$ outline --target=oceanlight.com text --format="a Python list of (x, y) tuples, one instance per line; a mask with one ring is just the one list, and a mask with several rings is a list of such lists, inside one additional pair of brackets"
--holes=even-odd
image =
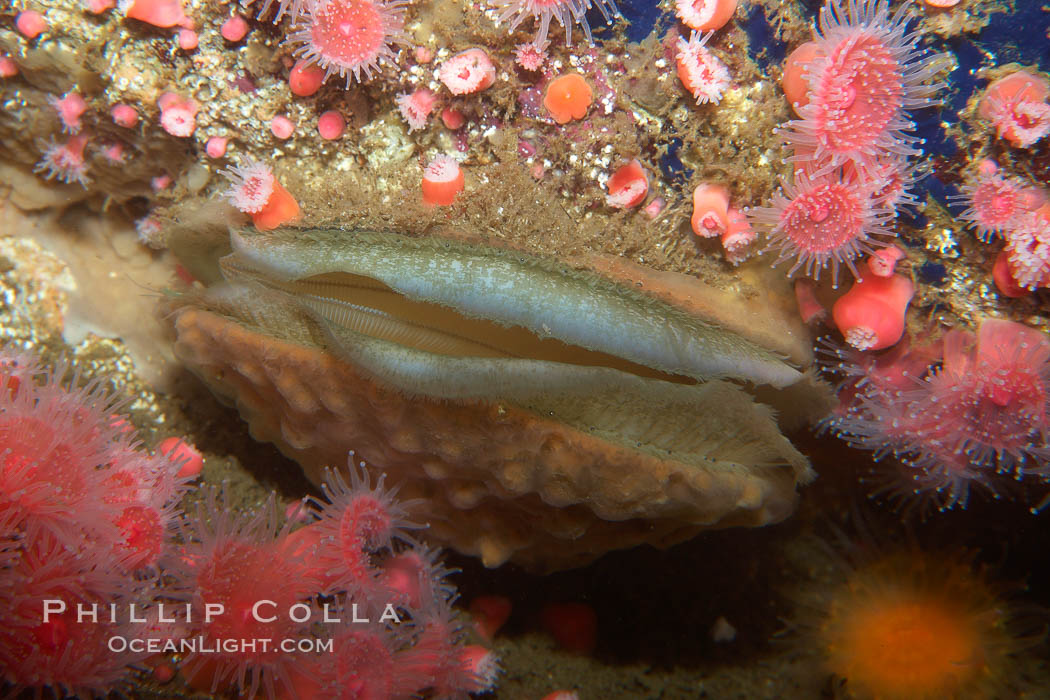
[(332, 639), (319, 639), (307, 637), (295, 639), (275, 639), (269, 638), (247, 639), (208, 639), (200, 636), (179, 639), (143, 638), (129, 638), (121, 636), (115, 636), (108, 639), (108, 648), (115, 653), (122, 653), (128, 651), (135, 653), (175, 653), (186, 654), (190, 653), (205, 654), (223, 653), (227, 654), (264, 653), (275, 650), (285, 653), (331, 653), (333, 649)]

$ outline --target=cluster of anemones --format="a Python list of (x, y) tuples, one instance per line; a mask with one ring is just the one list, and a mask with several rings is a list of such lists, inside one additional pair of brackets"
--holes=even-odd
[[(336, 472), (326, 473), (325, 500), (312, 501), (282, 527), (272, 499), (249, 519), (235, 519), (213, 491), (207, 495), (196, 516), (187, 520), (182, 532), (187, 544), (178, 553), (179, 567), (194, 610), (221, 603), (224, 613), (209, 620), (198, 617), (181, 625), (180, 635), (202, 639), (205, 647), (224, 644), (218, 653), (191, 652), (182, 662), (182, 671), (191, 686), (207, 692), (232, 687), (249, 699), (262, 691), (269, 697), (339, 697), (342, 688), (354, 688), (358, 697), (412, 697), (429, 689), (442, 698), (493, 688), (498, 668), (494, 655), (481, 647), (461, 645), (461, 630), (451, 608), (455, 593), (434, 553), (413, 540), (409, 533), (415, 527), (409, 515), (416, 502), (397, 502), (395, 489), (384, 489), (382, 478), (371, 486), (366, 471), (351, 462), (349, 482)], [(278, 647), (280, 640), (308, 640), (291, 651)], [(273, 640), (270, 645), (227, 644), (261, 639)], [(294, 531), (291, 520), (308, 522)], [(330, 642), (330, 652), (317, 642)]]
[[(677, 73), (682, 84), (695, 100), (697, 105), (718, 104), (731, 83), (729, 70), (719, 57), (707, 46), (715, 31), (726, 25), (737, 7), (737, 0), (677, 0), (676, 15), (691, 31), (688, 39), (678, 35), (675, 46)], [(743, 212), (731, 205), (729, 189), (723, 183), (702, 181), (695, 186), (693, 193), (692, 229), (699, 238), (719, 238), (727, 260), (737, 265), (745, 259), (756, 235)]]
[(833, 369), (845, 377), (837, 389), (841, 408), (825, 423), (855, 446), (875, 451), (876, 459), (892, 453), (900, 459), (905, 486), (895, 483), (884, 490), (891, 495), (930, 495), (941, 508), (966, 504), (970, 483), (978, 483), (996, 491), (998, 474), (1044, 474), (1050, 467), (1050, 337), (1016, 322), (985, 318), (976, 333), (952, 328), (937, 343), (914, 346), (902, 343), (881, 355), (830, 349)]
[(435, 555), (410, 538), (412, 502), (399, 503), (381, 479), (375, 486), (352, 464), (350, 481), (328, 473), (325, 498), (302, 508), (279, 527), (273, 498), (255, 514), (237, 515), (211, 490), (196, 513), (185, 514), (179, 506), (187, 481), (201, 470), (201, 456), (179, 439), (163, 441), (155, 455), (141, 450), (126, 420), (118, 415), (124, 404), (97, 379), (80, 386), (80, 376), (63, 365), (47, 371), (32, 356), (0, 350), (0, 691), (98, 698), (121, 688), (133, 666), (152, 666), (159, 681), (175, 677), (175, 658), (186, 681), (200, 690), (236, 689), (241, 697), (337, 697), (339, 688), (357, 688), (360, 697), (408, 697), (430, 690), (443, 697), (491, 689), (499, 668), (493, 655), (484, 648), (464, 646), (451, 606), (455, 593)]
[(731, 204), (729, 188), (722, 184), (703, 181), (696, 186), (693, 193), (693, 212), (691, 218), (691, 226), (694, 234), (700, 238), (718, 238), (722, 244), (727, 261), (735, 265), (746, 259), (749, 250), (756, 239), (756, 235), (745, 214)]
[(987, 159), (979, 163), (976, 172), (952, 199), (965, 207), (959, 218), (969, 223), (976, 231), (979, 238), (986, 243), (997, 236), (1003, 238), (1007, 244), (996, 260), (993, 276), (999, 291), (1009, 297), (1023, 296), (1036, 289), (1050, 286), (1050, 197), (1045, 190), (1028, 181), (1003, 173), (995, 162)]
[[(80, 376), (65, 365), (46, 371), (31, 355), (0, 350), (0, 689), (41, 691), (46, 688), (58, 695), (102, 695), (117, 686), (129, 672), (128, 665), (144, 660), (144, 654), (111, 652), (106, 643), (111, 636), (134, 637), (138, 632), (127, 616), (131, 603), (145, 610), (168, 593), (161, 558), (170, 545), (170, 530), (177, 516), (176, 508), (186, 477), (179, 472), (191, 464), (178, 447), (153, 456), (139, 448), (127, 421), (118, 415), (124, 404), (97, 379), (80, 386)], [(94, 621), (80, 622), (77, 606), (96, 611)], [(121, 614), (110, 615), (110, 604), (118, 605)], [(45, 615), (45, 601), (54, 601)]]
[(799, 118), (788, 123), (782, 132), (797, 167), (769, 208), (758, 208), (752, 217), (770, 233), (769, 248), (777, 249), (779, 261), (796, 258), (789, 275), (802, 268), (805, 275), (816, 276), (829, 264), (836, 283), (840, 263), (860, 277), (853, 259), (886, 244), (882, 239), (896, 235), (888, 228), (898, 206), (912, 202), (906, 193), (914, 174), (908, 158), (918, 155), (917, 139), (907, 132), (914, 127), (906, 111), (929, 105), (940, 86), (931, 82), (939, 66), (936, 60), (918, 47), (918, 34), (908, 31), (909, 17), (904, 10), (891, 13), (886, 0), (867, 0), (846, 5), (830, 0), (821, 10), (814, 40), (798, 47), (786, 60), (783, 82), (785, 92)]
[[(123, 164), (131, 147), (129, 142), (114, 137), (112, 131), (102, 140), (90, 129), (85, 127), (85, 115), (90, 115), (95, 122), (101, 117), (91, 114), (88, 103), (80, 93), (72, 90), (60, 97), (50, 96), (49, 101), (63, 133), (70, 136), (61, 142), (52, 139), (41, 145), (42, 157), (33, 169), (47, 179), (56, 179), (66, 183), (76, 182), (86, 187), (90, 180), (88, 173), (88, 157), (85, 152), (90, 143), (111, 166)], [(157, 100), (160, 126), (170, 135), (183, 138), (191, 136), (196, 128), (196, 116), (200, 108), (195, 101), (166, 91)], [(135, 128), (140, 118), (134, 107), (124, 104), (111, 106), (110, 113), (113, 123), (126, 129)], [(165, 189), (170, 183), (170, 176), (161, 172), (152, 181), (154, 190)]]

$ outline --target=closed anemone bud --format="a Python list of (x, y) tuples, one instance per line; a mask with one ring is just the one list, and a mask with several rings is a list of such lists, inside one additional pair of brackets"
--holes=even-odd
[(127, 17), (139, 20), (157, 27), (166, 28), (177, 26), (184, 26), (189, 22), (185, 14), (180, 0), (121, 0), (118, 7)]
[(984, 159), (978, 163), (978, 173), (983, 177), (990, 177), (996, 174), (999, 169), (997, 163), (990, 159)]
[(457, 194), (464, 189), (464, 176), (458, 163), (450, 156), (441, 153), (433, 159), (425, 168), (422, 183), (422, 191), (424, 203), (431, 205), (446, 206), (452, 204)]
[(491, 641), (495, 634), (506, 622), (509, 618), (512, 610), (512, 602), (506, 596), (496, 595), (486, 595), (474, 599), (469, 606), (469, 610), (474, 622), (474, 629), (483, 639)]
[(138, 120), (138, 115), (135, 109), (129, 105), (125, 104), (117, 104), (112, 107), (110, 112), (113, 120), (117, 125), (127, 128), (134, 127)]
[(234, 15), (225, 21), (221, 27), (220, 32), (224, 39), (231, 42), (238, 42), (246, 36), (249, 28), (246, 20), (239, 15)]
[(171, 462), (181, 464), (178, 473), (178, 477), (189, 478), (196, 477), (201, 473), (203, 466), (203, 456), (193, 445), (175, 436), (164, 439), (158, 446), (158, 452), (168, 458)]
[(446, 128), (453, 130), (459, 129), (465, 122), (465, 117), (460, 111), (453, 108), (445, 107), (441, 113), (441, 119)]
[(28, 10), (19, 13), (15, 19), (15, 26), (18, 32), (27, 38), (32, 39), (36, 37), (47, 29), (48, 25), (47, 21), (41, 13), (32, 10)]
[(417, 551), (408, 550), (385, 560), (382, 565), (384, 583), (390, 591), (399, 595), (410, 607), (419, 607), (423, 598), (422, 586), (428, 581), (427, 563)]
[(897, 262), (904, 257), (903, 251), (894, 244), (885, 248), (882, 248), (874, 252), (867, 261), (868, 266), (873, 275), (880, 277), (889, 277), (894, 273)]
[(109, 162), (116, 164), (123, 163), (125, 159), (124, 156), (124, 145), (118, 142), (108, 144), (103, 147), (102, 154)]
[(809, 103), (808, 86), (808, 76), (807, 71), (809, 64), (817, 58), (818, 48), (816, 42), (805, 42), (794, 50), (785, 60), (782, 79), (782, 88), (786, 97), (797, 115), (798, 109)]
[(17, 63), (7, 55), (0, 54), (0, 78), (7, 78), (16, 76), (19, 72), (19, 68)]
[(93, 14), (100, 14), (116, 6), (116, 0), (83, 0), (82, 5), (85, 10)]
[(417, 46), (413, 52), (414, 57), (418, 63), (423, 64), (430, 63), (434, 57), (434, 52), (429, 47), (421, 46)]
[(225, 155), (228, 143), (228, 139), (223, 137), (211, 136), (206, 143), (205, 150), (209, 157), (215, 159), (221, 158)]
[(199, 44), (199, 37), (195, 30), (183, 28), (177, 31), (177, 39), (180, 49), (187, 51), (192, 51), (198, 48)]
[(648, 178), (645, 170), (636, 158), (616, 170), (608, 181), (608, 188), (607, 203), (611, 206), (617, 208), (630, 208), (639, 205), (646, 197), (648, 190)]
[(286, 140), (292, 136), (295, 130), (295, 123), (285, 115), (276, 115), (271, 119), (270, 126), (271, 133), (277, 138), (281, 140)]
[(541, 624), (546, 631), (551, 634), (562, 648), (575, 653), (591, 653), (597, 644), (597, 617), (593, 608), (584, 602), (548, 603), (541, 611)]
[(321, 137), (327, 140), (334, 140), (338, 139), (343, 135), (345, 128), (345, 120), (339, 112), (334, 110), (328, 110), (320, 115), (318, 119), (318, 131)]
[(1009, 267), (1008, 256), (1005, 251), (1000, 251), (995, 260), (993, 268), (993, 280), (999, 292), (1004, 296), (1011, 298), (1018, 298), (1026, 296), (1033, 292), (1020, 286), (1014, 278)]
[(666, 205), (666, 200), (661, 197), (656, 197), (648, 203), (643, 210), (646, 215), (651, 219), (655, 219), (663, 210)]
[(726, 256), (731, 263), (738, 264), (745, 259), (747, 248), (756, 240), (756, 234), (742, 211), (729, 207), (727, 215), (727, 226), (721, 237)]
[(729, 192), (725, 186), (711, 183), (702, 183), (694, 190), (693, 201), (694, 210), (691, 220), (693, 230), (696, 235), (705, 238), (719, 236), (726, 232), (728, 226)]
[(1020, 196), (1020, 203), (1026, 209), (1033, 211), (1039, 210), (1050, 204), (1050, 191), (1037, 186), (1032, 186), (1021, 189)]
[(289, 87), (292, 93), (298, 96), (310, 96), (314, 94), (320, 89), (325, 77), (324, 71), (316, 65), (300, 59), (293, 67), (289, 75)]
[(800, 316), (805, 324), (809, 324), (823, 319), (828, 314), (825, 308), (818, 300), (816, 294), (816, 283), (808, 278), (798, 278), (793, 285)]
[(884, 277), (875, 276), (868, 271), (849, 291), (837, 300), (832, 309), (832, 315), (836, 325), (848, 343), (859, 350), (881, 350), (896, 344), (903, 335), (907, 308), (914, 294), (914, 286), (910, 279), (899, 275)]
[(175, 669), (170, 663), (161, 663), (153, 668), (153, 677), (158, 683), (165, 684), (171, 681), (175, 677), (176, 673)]

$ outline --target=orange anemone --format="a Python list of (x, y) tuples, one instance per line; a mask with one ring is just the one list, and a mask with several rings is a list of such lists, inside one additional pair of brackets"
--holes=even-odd
[(544, 105), (558, 124), (564, 124), (572, 120), (583, 119), (593, 101), (593, 91), (584, 77), (576, 72), (557, 77), (551, 81), (547, 88), (544, 98)]

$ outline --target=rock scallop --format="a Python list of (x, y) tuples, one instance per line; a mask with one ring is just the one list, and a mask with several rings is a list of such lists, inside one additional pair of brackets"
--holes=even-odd
[(333, 229), (289, 229), (264, 233), (244, 229), (231, 231), (232, 253), (219, 260), (223, 280), (172, 301), (177, 355), (218, 394), (237, 405), (257, 439), (273, 442), (317, 483), (325, 466), (345, 464), (348, 450), (403, 484), (406, 496), (427, 498), (432, 513), (428, 536), (495, 566), (509, 560), (541, 571), (579, 566), (610, 550), (646, 542), (665, 547), (713, 527), (766, 524), (786, 518), (794, 508), (797, 487), (813, 477), (808, 461), (782, 434), (776, 409), (793, 425), (819, 416), (828, 405), (825, 388), (770, 349), (673, 301), (679, 294), (664, 280), (643, 287), (519, 251), (445, 238)]

